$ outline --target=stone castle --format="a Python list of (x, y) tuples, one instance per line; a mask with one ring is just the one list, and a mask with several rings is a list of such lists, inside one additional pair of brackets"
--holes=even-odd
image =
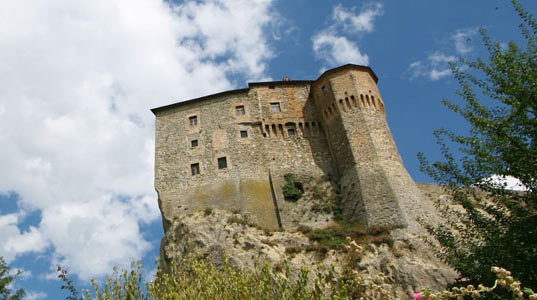
[(260, 225), (269, 228), (289, 228), (293, 222), (285, 214), (286, 205), (282, 190), (284, 174), (290, 173), (305, 176), (332, 178), (338, 184), (343, 217), (347, 220), (369, 226), (413, 226), (409, 215), (421, 201), (422, 195), (403, 164), (387, 123), (384, 102), (377, 86), (378, 78), (369, 67), (349, 64), (324, 72), (317, 80), (291, 80), (286, 78), (282, 81), (249, 83), (248, 88), (233, 90), (152, 109), (156, 117), (155, 183), (165, 227), (177, 216), (209, 207), (249, 213)]

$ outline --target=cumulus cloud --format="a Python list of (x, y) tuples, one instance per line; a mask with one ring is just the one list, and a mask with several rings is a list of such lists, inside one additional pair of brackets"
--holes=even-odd
[[(81, 277), (98, 276), (106, 273), (115, 265), (128, 265), (132, 259), (140, 258), (152, 247), (140, 230), (140, 225), (161, 221), (153, 186), (154, 118), (149, 109), (155, 107), (235, 87), (237, 76), (254, 80), (263, 79), (267, 61), (273, 56), (264, 32), (277, 25), (277, 17), (272, 14), (272, 0), (210, 0), (177, 4), (156, 0), (53, 0), (44, 2), (0, 1), (0, 134), (0, 193), (15, 191), (19, 196), (19, 212), (11, 214), (0, 213), (0, 256), (5, 256), (8, 262), (23, 254), (52, 250), (51, 264), (59, 263)], [(42, 217), (26, 230), (21, 230), (24, 213), (40, 210)]]
[(25, 212), (22, 210), (16, 213), (0, 215), (0, 236), (3, 236), (0, 240), (0, 252), (6, 261), (9, 262), (16, 258), (17, 254), (30, 251), (37, 252), (42, 252), (49, 245), (42, 234), (36, 227), (32, 226), (26, 231), (21, 230), (18, 225), (24, 217)]
[(374, 19), (383, 14), (383, 6), (379, 3), (364, 5), (361, 9), (359, 13), (354, 13), (355, 7), (349, 10), (340, 4), (334, 7), (331, 22), (326, 29), (319, 32), (312, 37), (314, 55), (318, 58), (323, 61), (330, 67), (343, 64), (350, 63), (365, 65), (369, 65), (369, 57), (361, 51), (355, 40), (359, 40), (362, 35), (374, 31)]
[(472, 40), (478, 31), (474, 27), (469, 29), (460, 29), (451, 34), (450, 39), (452, 48), (448, 51), (454, 54), (449, 55), (444, 51), (435, 51), (424, 59), (415, 61), (410, 64), (408, 70), (410, 80), (417, 78), (425, 78), (432, 81), (438, 80), (448, 76), (452, 73), (448, 63), (456, 60), (458, 56), (468, 54), (473, 52), (473, 45)]

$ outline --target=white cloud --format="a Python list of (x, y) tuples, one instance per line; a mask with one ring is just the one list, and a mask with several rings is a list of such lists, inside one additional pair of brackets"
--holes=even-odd
[(490, 177), (483, 180), (483, 182), (488, 182), (500, 188), (504, 188), (508, 190), (521, 191), (527, 191), (528, 189), (520, 180), (511, 176), (506, 176), (494, 175)]
[(363, 65), (369, 65), (369, 57), (361, 52), (357, 45), (350, 41), (345, 37), (326, 34), (320, 34), (315, 37), (313, 45), (313, 49), (317, 56), (322, 58), (330, 65), (335, 65), (349, 63), (353, 63)]
[(471, 29), (460, 29), (455, 32), (451, 37), (455, 44), (455, 49), (456, 53), (461, 55), (464, 54), (471, 53), (473, 50), (473, 45), (472, 41), (474, 36), (476, 35), (478, 31), (474, 28), (469, 28)]
[(344, 27), (345, 31), (355, 33), (368, 32), (372, 32), (374, 28), (373, 22), (375, 18), (383, 14), (383, 7), (381, 3), (371, 3), (373, 4), (364, 5), (360, 13), (356, 14), (350, 12), (344, 7), (340, 4), (335, 7), (333, 11), (333, 20), (340, 25)]
[(457, 59), (455, 56), (448, 56), (440, 52), (436, 52), (429, 55), (425, 61), (416, 61), (410, 64), (409, 69), (411, 75), (411, 79), (422, 77), (428, 78), (430, 80), (435, 81), (450, 75), (451, 74), (451, 70), (448, 63)]
[[(209, 0), (176, 5), (158, 0), (53, 0), (45, 2), (0, 1), (0, 120), (0, 192), (15, 191), (20, 195), (19, 206), (22, 212), (14, 215), (0, 215), (0, 256), (5, 256), (8, 261), (26, 253), (53, 249), (54, 263), (59, 263), (82, 277), (103, 275), (115, 265), (123, 265), (144, 255), (151, 246), (140, 232), (140, 223), (158, 222), (160, 216), (153, 186), (154, 117), (148, 109), (174, 102), (232, 88), (237, 74), (252, 80), (263, 79), (267, 61), (273, 56), (264, 33), (279, 22), (271, 10), (271, 0)], [(25, 231), (21, 232), (21, 213), (41, 210), (42, 219)]]
[(47, 299), (47, 294), (43, 292), (37, 292), (29, 290), (25, 290), (25, 295), (24, 299), (27, 300), (36, 300)]
[(21, 211), (16, 213), (0, 215), (0, 236), (3, 236), (0, 240), (0, 253), (8, 263), (14, 259), (18, 253), (32, 252), (41, 252), (45, 250), (48, 245), (46, 240), (38, 229), (32, 226), (26, 231), (22, 231), (18, 228), (20, 223), (24, 218), (25, 211)]
[(136, 210), (141, 206), (134, 200), (127, 201), (104, 195), (102, 199), (94, 199), (90, 202), (80, 203), (67, 203), (46, 211), (43, 216), (43, 225), (41, 229), (49, 238), (55, 246), (55, 253), (54, 264), (69, 266), (69, 270), (84, 278), (90, 277), (94, 274), (103, 274), (111, 271), (108, 262), (126, 266), (132, 261), (141, 257), (151, 246), (144, 238), (139, 229), (139, 219)]
[(436, 51), (429, 55), (424, 59), (412, 62), (409, 66), (407, 73), (410, 73), (410, 80), (417, 78), (425, 78), (432, 81), (436, 81), (451, 75), (451, 70), (449, 66), (449, 62), (457, 60), (457, 56), (469, 54), (473, 52), (473, 48), (472, 39), (478, 31), (474, 28), (468, 29), (460, 29), (451, 34), (450, 38), (453, 43), (453, 49), (448, 52), (453, 52), (453, 55), (449, 55), (442, 51)]
[(369, 65), (369, 57), (361, 51), (357, 44), (354, 40), (359, 40), (362, 34), (372, 32), (374, 28), (373, 22), (375, 18), (383, 14), (383, 5), (377, 2), (376, 4), (364, 5), (358, 14), (354, 13), (355, 7), (350, 10), (340, 5), (334, 6), (331, 23), (326, 29), (315, 34), (312, 39), (314, 53), (317, 58), (323, 60), (329, 67), (349, 63), (364, 65)]

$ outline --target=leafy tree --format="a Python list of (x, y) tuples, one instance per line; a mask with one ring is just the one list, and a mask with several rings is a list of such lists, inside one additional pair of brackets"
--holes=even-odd
[(10, 274), (10, 269), (8, 265), (4, 261), (3, 257), (0, 257), (0, 300), (18, 300), (23, 298), (26, 292), (22, 289), (19, 289), (13, 293), (9, 287), (12, 282), (21, 274), (18, 272), (14, 275)]
[[(484, 28), (480, 30), (484, 45), (488, 51), (488, 59), (469, 60), (462, 58), (451, 64), (451, 69), (461, 88), (457, 93), (463, 99), (463, 106), (444, 99), (445, 106), (464, 118), (470, 125), (469, 135), (462, 135), (446, 129), (439, 129), (434, 132), (444, 157), (443, 161), (429, 162), (422, 153), (418, 154), (422, 170), (450, 191), (455, 201), (462, 205), (463, 210), (456, 210), (445, 206), (441, 209), (447, 218), (446, 224), (427, 227), (440, 244), (435, 249), (438, 255), (458, 271), (469, 282), (491, 284), (496, 278), (490, 272), (491, 266), (500, 266), (509, 270), (524, 283), (535, 290), (537, 286), (537, 216), (536, 211), (537, 199), (537, 21), (515, 0), (511, 0), (522, 21), (520, 29), (525, 42), (523, 47), (511, 41), (506, 48), (490, 37)], [(517, 178), (526, 189), (525, 193), (506, 189), (505, 178)], [(450, 150), (450, 145), (459, 145), (456, 151)]]

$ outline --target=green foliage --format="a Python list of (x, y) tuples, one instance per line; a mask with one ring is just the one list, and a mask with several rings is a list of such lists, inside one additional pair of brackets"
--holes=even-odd
[(204, 216), (208, 216), (212, 214), (213, 210), (211, 207), (207, 207), (205, 208), (204, 209)]
[(154, 281), (144, 282), (142, 276), (140, 264), (133, 264), (130, 270), (124, 270), (120, 272), (115, 269), (113, 275), (107, 278), (101, 286), (96, 280), (92, 280), (92, 291), (84, 290), (79, 293), (73, 281), (69, 279), (65, 270), (59, 268), (59, 278), (66, 284), (61, 288), (67, 290), (72, 294), (66, 298), (72, 300), (85, 299), (89, 300), (150, 299), (166, 300), (195, 299), (254, 299), (258, 300), (285, 299), (310, 300), (317, 299), (355, 299), (361, 296), (367, 296), (363, 299), (391, 299), (387, 293), (378, 285), (352, 273), (340, 276), (332, 269), (317, 268), (313, 269), (303, 268), (294, 273), (286, 263), (274, 268), (267, 264), (253, 270), (232, 267), (226, 260), (222, 266), (217, 267), (201, 257), (192, 257), (177, 264), (172, 264), (168, 271), (160, 270)]
[[(334, 269), (319, 267), (311, 269), (305, 267), (293, 273), (288, 264), (284, 263), (271, 268), (267, 263), (255, 270), (249, 270), (232, 267), (226, 260), (221, 267), (216, 267), (201, 257), (192, 257), (170, 267), (168, 271), (159, 270), (158, 274), (153, 281), (143, 281), (140, 263), (132, 263), (131, 269), (118, 272), (116, 268), (111, 276), (101, 285), (92, 279), (92, 291), (84, 290), (79, 294), (74, 282), (67, 277), (67, 272), (59, 267), (59, 278), (66, 284), (61, 288), (72, 292), (66, 299), (75, 300), (83, 299), (92, 300), (133, 300), (137, 299), (146, 300), (154, 299), (163, 300), (200, 299), (250, 299), (261, 300), (284, 299), (288, 300), (355, 299), (395, 299), (381, 286), (387, 282), (383, 276), (363, 277), (350, 268), (342, 274), (336, 273)], [(477, 288), (471, 285), (434, 293), (426, 288), (420, 292), (422, 299), (484, 299), (502, 290), (505, 299), (537, 299), (537, 295), (531, 289), (522, 287), (522, 283), (516, 279), (505, 269), (495, 267), (491, 268), (497, 279), (490, 287), (479, 284)], [(361, 252), (361, 247), (352, 241), (349, 244), (349, 253)], [(22, 298), (3, 298), (17, 300)]]
[(227, 219), (227, 223), (229, 224), (233, 224), (233, 223), (242, 225), (247, 226), (253, 227), (257, 227), (257, 223), (256, 225), (253, 221), (249, 220), (247, 216), (242, 215), (239, 213), (235, 213)]
[(306, 226), (301, 226), (297, 229), (304, 234), (311, 240), (318, 243), (320, 246), (324, 246), (331, 249), (335, 249), (342, 245), (348, 244), (349, 240), (355, 241), (361, 244), (375, 243), (376, 244), (386, 244), (391, 247), (393, 246), (394, 242), (393, 238), (389, 234), (390, 230), (394, 228), (384, 227), (379, 227), (366, 229), (366, 228), (359, 224), (349, 224), (338, 223), (326, 228), (313, 230)]
[(142, 266), (141, 263), (132, 263), (130, 270), (122, 270), (121, 272), (116, 268), (113, 269), (113, 274), (106, 279), (103, 285), (100, 285), (97, 280), (91, 278), (92, 291), (88, 290), (78, 291), (74, 281), (68, 278), (66, 270), (58, 266), (59, 278), (64, 284), (61, 289), (69, 291), (70, 295), (65, 298), (68, 300), (78, 300), (82, 299), (93, 300), (143, 300), (154, 299), (152, 295), (148, 293), (145, 284), (144, 284), (141, 270)]
[[(492, 266), (500, 266), (510, 270), (529, 287), (537, 289), (537, 228), (537, 217), (535, 209), (537, 202), (537, 91), (537, 21), (517, 1), (513, 0), (513, 4), (523, 23), (519, 26), (527, 44), (523, 47), (512, 42), (505, 48), (489, 36), (483, 28), (480, 32), (489, 54), (488, 60), (479, 59), (472, 61), (462, 58), (451, 64), (452, 71), (461, 88), (458, 94), (464, 101), (464, 107), (446, 100), (442, 101), (447, 107), (463, 117), (470, 125), (470, 135), (461, 135), (446, 129), (439, 129), (434, 132), (445, 160), (431, 163), (420, 153), (421, 169), (438, 182), (446, 186), (456, 202), (462, 205), (463, 211), (439, 205), (448, 222), (439, 227), (427, 227), (440, 244), (435, 249), (436, 253), (459, 272), (470, 284), (482, 283), (492, 285), (496, 279), (489, 271)], [(518, 179), (528, 190), (524, 193), (507, 190), (504, 183), (491, 179), (492, 174), (502, 178), (509, 176)], [(447, 143), (458, 145), (458, 154), (454, 154)]]
[(297, 177), (293, 174), (285, 174), (284, 177), (285, 181), (285, 185), (282, 188), (283, 194), (285, 199), (289, 201), (296, 201), (302, 197), (303, 195), (303, 187), (301, 183), (297, 181)]
[(389, 299), (387, 294), (381, 287), (358, 276), (354, 273), (347, 276), (340, 276), (332, 269), (325, 270), (321, 268), (309, 269), (305, 267), (296, 272), (292, 271), (286, 263), (275, 268), (265, 264), (255, 270), (233, 268), (228, 262), (217, 268), (202, 258), (191, 258), (179, 264), (174, 264), (168, 273), (161, 272), (148, 289), (155, 299), (257, 299), (313, 299), (356, 299), (360, 296), (365, 296), (367, 291), (371, 296), (363, 299)]
[(10, 274), (10, 269), (8, 265), (4, 261), (3, 257), (0, 257), (0, 300), (18, 300), (23, 298), (26, 292), (22, 289), (19, 289), (13, 293), (9, 287), (11, 283), (13, 283), (16, 279), (16, 278), (22, 273), (18, 272), (14, 275)]

